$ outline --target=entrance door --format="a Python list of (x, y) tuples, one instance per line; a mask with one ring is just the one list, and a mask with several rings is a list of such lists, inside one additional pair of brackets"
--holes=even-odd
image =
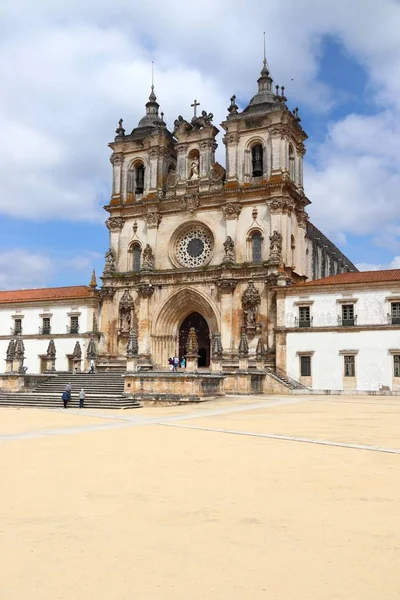
[(194, 312), (189, 315), (185, 319), (181, 325), (179, 332), (179, 355), (180, 361), (186, 353), (186, 346), (190, 328), (194, 327), (196, 331), (199, 347), (199, 356), (198, 367), (209, 367), (210, 361), (210, 334), (208, 324), (202, 315), (196, 312)]

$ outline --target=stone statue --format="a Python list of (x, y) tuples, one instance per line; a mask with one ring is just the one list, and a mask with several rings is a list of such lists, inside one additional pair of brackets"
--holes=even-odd
[(104, 274), (110, 274), (115, 272), (116, 270), (115, 259), (113, 251), (110, 247), (109, 249), (105, 255), (105, 261)]
[(280, 258), (282, 253), (282, 236), (279, 232), (275, 230), (270, 238), (270, 258)]
[(151, 247), (148, 243), (142, 253), (142, 270), (153, 270), (154, 268), (154, 264), (155, 260), (153, 252)]
[(190, 170), (190, 174), (189, 179), (198, 179), (199, 177), (199, 162), (198, 158), (196, 158), (191, 161)]
[(231, 264), (235, 262), (235, 245), (231, 237), (229, 235), (223, 245), (224, 246), (225, 254), (223, 261), (223, 263), (231, 263)]
[(212, 113), (207, 114), (207, 113), (204, 109), (199, 117), (194, 116), (191, 122), (194, 128), (200, 128), (209, 127), (212, 125), (213, 115)]

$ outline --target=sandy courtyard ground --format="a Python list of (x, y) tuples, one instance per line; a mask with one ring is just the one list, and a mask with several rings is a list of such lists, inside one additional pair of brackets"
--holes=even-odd
[(398, 600), (400, 596), (400, 399), (392, 397), (293, 397), (285, 398), (259, 397), (222, 399), (198, 405), (119, 411), (0, 409), (0, 600), (264, 600)]

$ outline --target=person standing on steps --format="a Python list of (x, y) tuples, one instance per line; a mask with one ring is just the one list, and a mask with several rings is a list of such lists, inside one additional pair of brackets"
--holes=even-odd
[(91, 359), (90, 362), (90, 367), (89, 374), (94, 374), (95, 372), (95, 364), (93, 359)]
[(71, 390), (72, 388), (71, 383), (68, 383), (66, 386), (65, 390), (68, 396), (67, 399), (67, 401), (70, 401), (71, 399)]
[(64, 390), (63, 395), (62, 393), (63, 406), (65, 410), (67, 407), (69, 396), (69, 395), (67, 391), (68, 390)]
[(79, 409), (84, 408), (85, 393), (83, 388), (81, 388), (79, 395)]

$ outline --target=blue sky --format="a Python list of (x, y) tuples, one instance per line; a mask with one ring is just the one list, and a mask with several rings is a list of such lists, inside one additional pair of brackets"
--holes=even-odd
[[(272, 0), (264, 7), (256, 0), (249, 0), (244, 11), (240, 0), (206, 0), (199, 6), (177, 1), (150, 0), (145, 3), (128, 0), (83, 0), (79, 3), (45, 0), (4, 0), (2, 17), (3, 42), (0, 48), (0, 123), (3, 141), (0, 150), (0, 289), (89, 283), (92, 266), (100, 276), (109, 238), (102, 206), (108, 201), (111, 181), (108, 142), (112, 140), (118, 119), (123, 116), (126, 129), (132, 129), (143, 114), (150, 86), (151, 60), (155, 61), (156, 92), (170, 128), (178, 113), (189, 117), (194, 96), (200, 100), (203, 108), (214, 113), (217, 126), (225, 118), (230, 96), (235, 92), (243, 106), (254, 93), (262, 61), (263, 29), (267, 35), (267, 56), (274, 82), (285, 86), (289, 108), (299, 107), (304, 129), (308, 133), (304, 189), (312, 204), (309, 211), (311, 219), (362, 269), (400, 267), (400, 220), (397, 207), (400, 184), (400, 77), (400, 4), (394, 0), (337, 0), (334, 4), (329, 0)], [(217, 157), (223, 162), (222, 140)]]

